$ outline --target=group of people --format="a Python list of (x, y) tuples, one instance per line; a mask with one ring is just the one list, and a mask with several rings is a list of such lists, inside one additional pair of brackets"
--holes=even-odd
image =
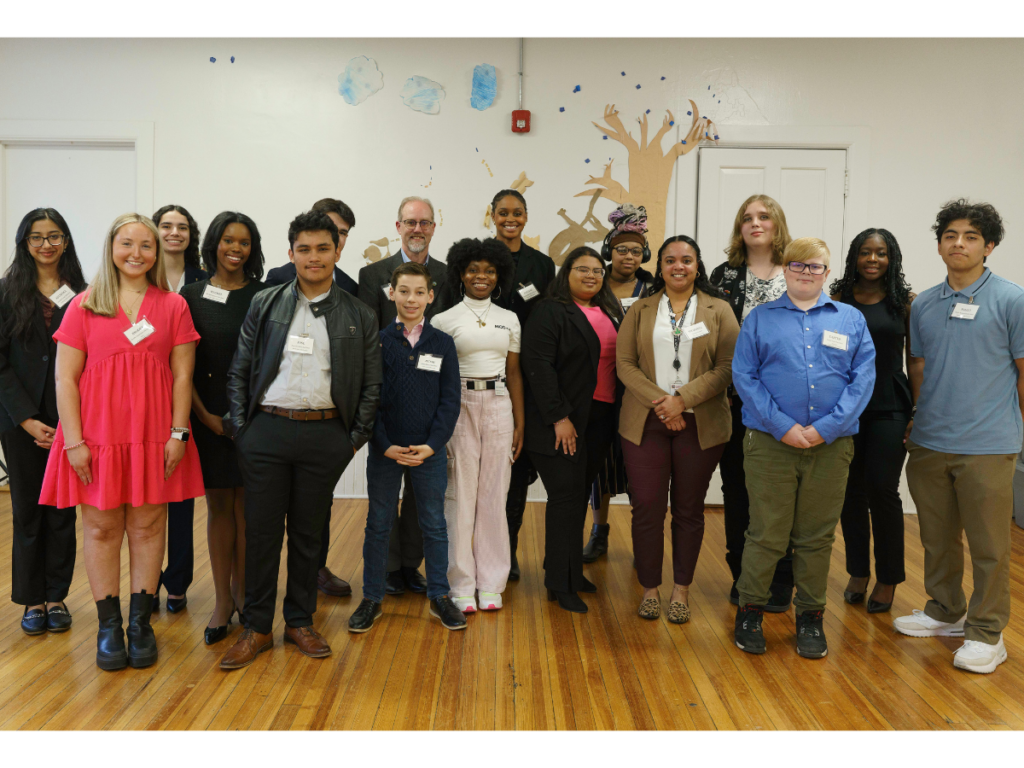
[[(667, 238), (652, 255), (643, 207), (619, 206), (600, 251), (584, 246), (570, 252), (561, 267), (523, 241), (528, 206), (519, 191), (501, 190), (491, 202), (495, 238), (458, 240), (442, 262), (429, 252), (436, 222), (430, 200), (409, 196), (397, 208), (400, 253), (362, 268), (355, 281), (336, 266), (356, 217), (341, 200), (321, 199), (288, 226), (289, 263), (265, 275), (260, 230), (244, 213), (221, 212), (202, 237), (193, 216), (179, 205), (118, 217), (109, 229), (97, 275), (86, 285), (67, 223), (53, 208), (34, 209), (19, 224), (13, 261), (0, 285), (0, 438), (10, 473), (14, 522), (12, 601), (25, 606), (21, 626), (27, 634), (68, 631), (73, 620), (65, 604), (76, 556), (75, 508), (81, 506), (85, 564), (99, 619), (96, 663), (103, 669), (150, 666), (158, 658), (151, 618), (164, 588), (169, 612), (185, 610), (192, 575), (194, 498), (205, 495), (215, 605), (204, 638), (211, 645), (226, 639), (236, 613), (242, 631), (220, 661), (222, 669), (241, 669), (271, 647), (281, 550), (288, 534), (284, 640), (314, 659), (330, 655), (330, 644), (312, 627), (318, 592), (347, 597), (353, 589), (327, 567), (334, 486), (357, 451), (368, 443), (362, 599), (348, 620), (351, 633), (371, 631), (387, 595), (423, 592), (444, 628), (464, 629), (472, 612), (501, 610), (507, 582), (521, 578), (517, 552), (528, 488), (540, 476), (546, 490), (544, 581), (548, 599), (569, 612), (587, 613), (581, 594), (598, 591), (582, 569), (608, 552), (608, 499), (628, 492), (640, 618), (660, 618), (666, 511), (671, 515), (672, 587), (665, 613), (670, 623), (685, 624), (704, 531), (704, 500), (715, 469), (721, 467), (736, 646), (764, 654), (763, 612), (796, 611), (796, 652), (810, 659), (827, 655), (823, 618), (834, 529), (842, 524), (850, 579), (843, 598), (874, 613), (889, 611), (905, 572), (900, 478), (905, 459), (925, 551), (926, 607), (893, 622), (907, 636), (964, 636), (955, 666), (989, 673), (1007, 657), (1000, 633), (1008, 622), (1012, 477), (1024, 434), (1024, 289), (992, 273), (984, 263), (1004, 234), (994, 207), (958, 199), (942, 207), (933, 226), (948, 279), (915, 297), (905, 280), (899, 243), (886, 229), (868, 229), (853, 238), (841, 277), (831, 282), (829, 247), (818, 238), (791, 239), (782, 208), (767, 195), (753, 195), (739, 206), (725, 262), (708, 274), (697, 242), (684, 234)], [(131, 593), (126, 631), (119, 596), (121, 543), (128, 533)], [(964, 530), (972, 556), (975, 590), (968, 605), (962, 587)], [(595, 521), (586, 546), (583, 538), (588, 502)], [(877, 582), (868, 594), (872, 538)]]

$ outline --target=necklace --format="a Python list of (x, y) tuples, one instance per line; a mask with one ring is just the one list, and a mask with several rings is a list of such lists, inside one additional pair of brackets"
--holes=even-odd
[(485, 321), (492, 305), (490, 302), (484, 311), (482, 315), (478, 314), (468, 303), (464, 302), (464, 304), (469, 311), (477, 318), (478, 325), (483, 328), (486, 324)]
[(668, 304), (669, 316), (673, 337), (674, 354), (673, 367), (676, 372), (676, 378), (672, 385), (672, 393), (674, 394), (679, 388), (683, 386), (679, 373), (681, 367), (681, 363), (679, 359), (679, 347), (683, 330), (683, 324), (695, 294), (694, 290), (689, 298), (683, 310), (678, 319), (678, 323), (668, 294), (666, 293), (665, 297)]
[(133, 317), (136, 304), (140, 302), (145, 290), (141, 291), (134, 291), (130, 289), (119, 289), (129, 291), (129, 292), (138, 294), (137, 298), (132, 304), (130, 309), (125, 307), (123, 300), (121, 300), (119, 294), (119, 301), (122, 308), (125, 312), (130, 322), (134, 322)]

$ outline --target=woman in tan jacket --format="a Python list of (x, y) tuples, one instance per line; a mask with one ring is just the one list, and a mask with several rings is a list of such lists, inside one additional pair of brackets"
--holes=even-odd
[(731, 435), (732, 421), (726, 391), (731, 379), (731, 363), (739, 326), (731, 309), (708, 280), (697, 243), (685, 235), (667, 239), (659, 250), (652, 295), (637, 301), (623, 321), (617, 340), (617, 374), (626, 387), (618, 424), (632, 496), (632, 537), (638, 577), (645, 591), (638, 615), (655, 620), (660, 614), (659, 592), (664, 552), (664, 519), (671, 482), (671, 501), (674, 586), (668, 612), (669, 621), (681, 624), (689, 620), (688, 595), (704, 533), (704, 500), (713, 472)]

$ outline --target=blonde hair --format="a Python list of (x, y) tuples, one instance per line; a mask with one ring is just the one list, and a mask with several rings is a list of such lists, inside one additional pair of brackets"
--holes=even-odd
[(755, 194), (746, 199), (740, 207), (735, 218), (729, 245), (725, 250), (728, 260), (728, 265), (734, 269), (745, 265), (747, 256), (746, 249), (741, 230), (745, 212), (750, 205), (755, 202), (761, 202), (765, 207), (774, 225), (775, 232), (772, 239), (773, 263), (781, 265), (784, 252), (792, 240), (788, 228), (785, 215), (780, 205), (770, 196), (762, 194)]
[(126, 213), (116, 218), (109, 230), (105, 239), (102, 262), (81, 306), (101, 316), (112, 317), (116, 316), (119, 306), (119, 272), (113, 261), (112, 255), (114, 239), (121, 228), (127, 225), (138, 223), (144, 225), (153, 235), (157, 248), (157, 254), (155, 264), (146, 274), (148, 282), (157, 288), (166, 291), (170, 290), (166, 277), (163, 245), (157, 227), (151, 219), (143, 215), (135, 213)]
[(434, 208), (430, 200), (419, 196), (410, 196), (403, 199), (400, 204), (398, 211), (397, 220), (401, 220), (404, 207), (409, 203), (414, 202), (421, 202), (425, 204), (430, 208), (432, 221), (435, 217), (435, 213)]
[(792, 261), (805, 262), (816, 257), (821, 257), (825, 266), (830, 266), (830, 252), (825, 242), (819, 238), (805, 237), (793, 241), (787, 246), (783, 255), (783, 264), (787, 265)]

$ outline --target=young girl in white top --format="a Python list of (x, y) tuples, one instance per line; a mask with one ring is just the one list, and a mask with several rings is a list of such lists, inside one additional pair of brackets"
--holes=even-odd
[(512, 465), (522, 449), (524, 430), (523, 386), (519, 362), (521, 332), (517, 314), (490, 301), (511, 289), (515, 266), (508, 248), (496, 240), (463, 239), (452, 246), (447, 255), (447, 287), (461, 302), (430, 320), (434, 327), (454, 337), (463, 385), (460, 415), (448, 450), (448, 484), (445, 506), (449, 545), (448, 577), (453, 601), (465, 614), (477, 611), (478, 601), (480, 610), (500, 610), (510, 566), (510, 551), (505, 506)]

